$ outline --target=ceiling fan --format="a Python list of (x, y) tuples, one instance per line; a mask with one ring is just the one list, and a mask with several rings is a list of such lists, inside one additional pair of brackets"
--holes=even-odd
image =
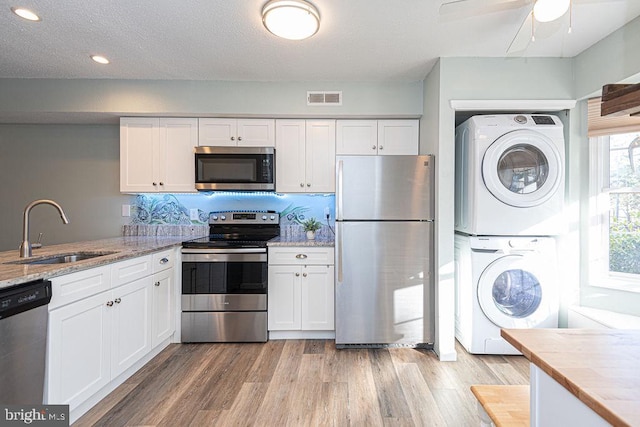
[(571, 33), (572, 23), (572, 8), (577, 4), (606, 2), (619, 0), (451, 0), (442, 2), (439, 12), (442, 17), (450, 17), (465, 18), (475, 16), (479, 14), (489, 13), (514, 9), (520, 9), (529, 10), (507, 49), (506, 54), (512, 54), (522, 52), (538, 37), (543, 38), (557, 31), (561, 25), (565, 25), (568, 33)]

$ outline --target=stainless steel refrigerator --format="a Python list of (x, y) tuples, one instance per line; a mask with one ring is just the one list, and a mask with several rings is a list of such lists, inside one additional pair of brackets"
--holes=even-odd
[(336, 290), (335, 294), (336, 312), (336, 346), (340, 348), (356, 346), (406, 346), (429, 347), (434, 341), (433, 231), (434, 227), (434, 156), (338, 156), (336, 167)]

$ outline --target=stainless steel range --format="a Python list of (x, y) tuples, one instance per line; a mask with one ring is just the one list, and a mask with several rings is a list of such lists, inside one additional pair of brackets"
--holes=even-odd
[(183, 342), (267, 342), (267, 241), (280, 234), (279, 215), (272, 211), (231, 211), (227, 212), (211, 212), (209, 220), (211, 236), (183, 242), (182, 257), (182, 319), (181, 334)]

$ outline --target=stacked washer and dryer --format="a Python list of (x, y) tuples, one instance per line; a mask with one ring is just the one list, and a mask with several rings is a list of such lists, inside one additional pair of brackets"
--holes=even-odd
[(474, 115), (456, 128), (455, 257), (455, 277), (456, 297), (455, 320), (456, 337), (468, 352), (476, 354), (520, 354), (500, 336), (500, 328), (554, 328), (558, 326), (559, 289), (555, 237), (563, 230), (564, 172), (564, 135), (562, 122), (557, 116), (542, 114)]

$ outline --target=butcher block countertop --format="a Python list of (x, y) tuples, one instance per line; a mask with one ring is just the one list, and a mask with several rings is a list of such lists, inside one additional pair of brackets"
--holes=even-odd
[(34, 249), (32, 259), (43, 258), (80, 252), (113, 252), (106, 255), (70, 263), (62, 264), (15, 264), (27, 260), (19, 257), (18, 249), (0, 252), (0, 289), (26, 282), (39, 279), (46, 279), (108, 264), (127, 259), (145, 255), (154, 252), (178, 246), (185, 240), (184, 236), (161, 237), (157, 236), (148, 237), (134, 236), (129, 236), (74, 243), (46, 246), (38, 249)]
[(615, 426), (640, 426), (640, 330), (623, 330), (605, 329), (601, 330), (579, 329), (503, 329), (500, 334), (531, 362), (547, 374), (605, 420)]

